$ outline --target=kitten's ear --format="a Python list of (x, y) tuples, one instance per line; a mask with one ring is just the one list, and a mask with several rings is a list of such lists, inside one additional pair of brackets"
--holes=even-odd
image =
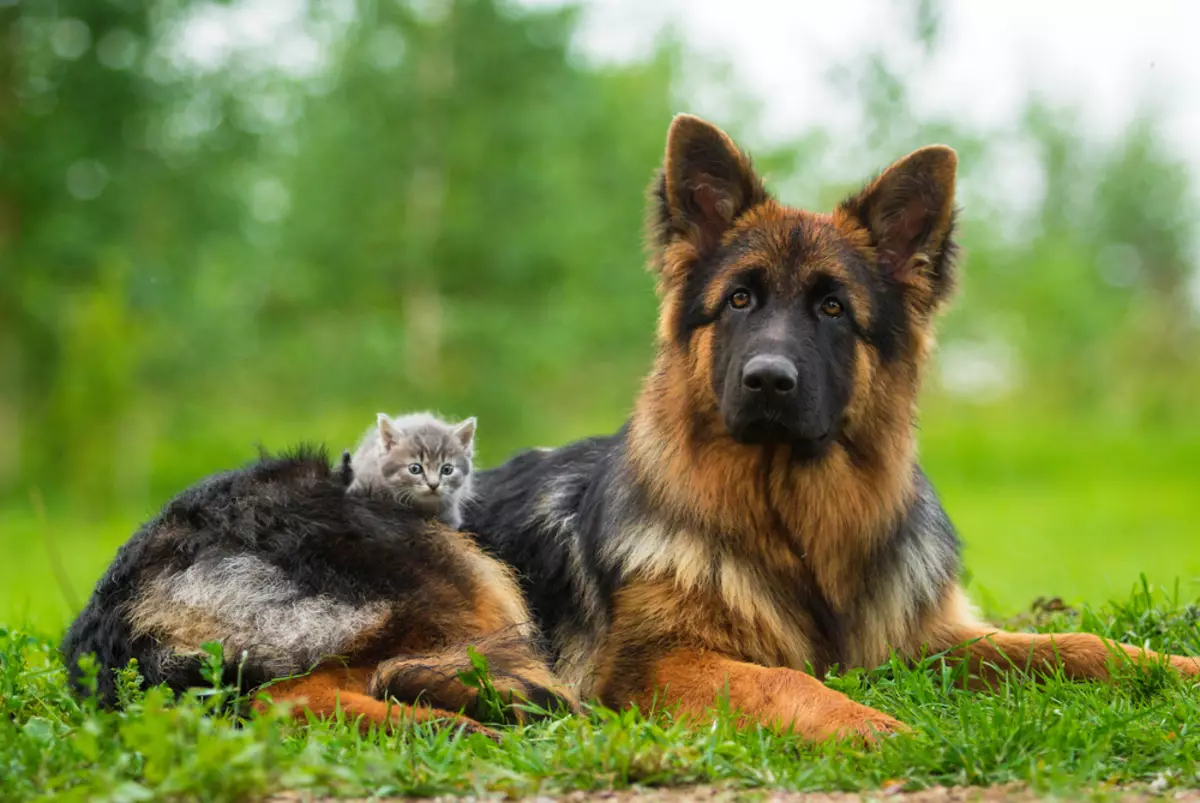
[(469, 454), (473, 451), (473, 441), (476, 429), (476, 417), (470, 417), (454, 427), (453, 433)]
[(399, 439), (399, 432), (396, 428), (393, 420), (386, 413), (377, 413), (377, 424), (382, 443), (385, 449), (389, 450), (395, 447)]

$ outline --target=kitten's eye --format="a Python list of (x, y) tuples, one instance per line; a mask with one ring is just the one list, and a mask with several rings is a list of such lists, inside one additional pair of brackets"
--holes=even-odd
[(837, 318), (842, 316), (844, 312), (844, 308), (841, 302), (836, 298), (832, 296), (828, 296), (822, 302), (820, 308), (822, 313), (827, 316), (833, 318)]
[(752, 296), (750, 292), (744, 288), (737, 288), (731, 295), (729, 299), (729, 303), (732, 308), (740, 310), (747, 308), (752, 303)]
[(413, 463), (408, 466), (408, 470), (411, 474), (415, 475), (419, 475), (423, 473), (423, 467), (418, 463)]
[(441, 473), (443, 476), (447, 476), (451, 475), (454, 471), (454, 467), (450, 464), (446, 464), (441, 467)]

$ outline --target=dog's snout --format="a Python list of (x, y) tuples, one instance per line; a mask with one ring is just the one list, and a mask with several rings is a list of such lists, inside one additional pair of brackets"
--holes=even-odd
[(770, 354), (756, 356), (747, 361), (742, 371), (742, 381), (745, 388), (753, 392), (763, 392), (780, 395), (789, 394), (795, 390), (797, 384), (798, 370), (792, 361), (782, 356)]

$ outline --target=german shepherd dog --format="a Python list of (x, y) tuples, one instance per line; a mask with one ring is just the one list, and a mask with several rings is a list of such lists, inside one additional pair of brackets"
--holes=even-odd
[[(112, 671), (135, 657), (147, 681), (182, 689), (201, 682), (202, 644), (222, 642), (229, 673), (324, 716), (340, 709), (366, 725), (444, 719), (474, 728), (480, 695), (460, 678), (471, 644), (488, 658), (497, 690), (538, 703), (574, 703), (574, 690), (612, 706), (661, 704), (700, 715), (724, 693), (747, 722), (792, 728), (807, 738), (872, 738), (904, 726), (826, 687), (817, 679), (830, 667), (877, 666), (893, 650), (908, 658), (941, 651), (982, 673), (1006, 669), (1061, 670), (1075, 679), (1105, 678), (1114, 655), (1144, 665), (1161, 660), (1186, 676), (1200, 676), (1200, 659), (1155, 654), (1085, 634), (1035, 635), (1000, 632), (977, 621), (958, 583), (958, 544), (952, 527), (915, 458), (913, 427), (919, 380), (932, 345), (932, 319), (953, 285), (955, 152), (939, 145), (910, 153), (828, 215), (783, 207), (768, 195), (748, 160), (723, 132), (696, 118), (682, 115), (670, 127), (664, 168), (653, 187), (650, 224), (660, 294), (659, 353), (630, 421), (615, 435), (524, 454), (479, 477), (480, 501), (465, 522), (481, 544), (382, 498), (345, 495), (346, 482), (320, 453), (302, 452), (211, 478), (174, 499), (124, 546), (63, 641), (68, 667), (86, 652), (97, 655), (101, 696), (113, 699)], [(534, 645), (539, 635), (550, 642), (556, 680)]]
[(609, 706), (660, 704), (698, 715), (723, 694), (748, 722), (787, 726), (813, 741), (838, 736), (870, 739), (903, 727), (896, 719), (850, 700), (817, 680), (829, 667), (876, 667), (894, 651), (909, 660), (935, 652), (968, 662), (977, 676), (997, 670), (1061, 670), (1072, 679), (1105, 679), (1114, 656), (1143, 665), (1161, 660), (1188, 677), (1200, 676), (1200, 659), (1155, 654), (1087, 634), (1037, 635), (1000, 632), (978, 621), (958, 582), (959, 546), (953, 527), (916, 460), (914, 422), (919, 383), (933, 343), (933, 318), (954, 285), (955, 151), (942, 145), (922, 148), (899, 160), (828, 215), (783, 206), (768, 194), (750, 161), (722, 131), (695, 117), (679, 116), (670, 127), (664, 166), (651, 188), (649, 230), (661, 303), (657, 357), (628, 423), (614, 435), (522, 454), (478, 478), (479, 503), (464, 523), (490, 551), (516, 568), (533, 614), (551, 641), (558, 676)]
[(77, 687), (81, 684), (78, 658), (93, 653), (102, 671), (97, 678), (100, 700), (115, 703), (114, 671), (135, 659), (146, 681), (180, 690), (204, 684), (201, 669), (206, 642), (223, 645), (227, 682), (239, 681), (248, 689), (266, 684), (274, 700), (302, 702), (317, 716), (332, 716), (338, 709), (363, 726), (431, 722), (454, 723), (479, 732), (489, 732), (474, 719), (490, 701), (480, 695), (479, 683), (464, 683), (459, 674), (473, 670), (467, 647), (474, 647), (488, 660), (492, 685), (501, 695), (520, 698), (544, 708), (575, 705), (573, 696), (551, 675), (535, 646), (535, 630), (510, 570), (484, 554), (468, 537), (412, 512), (385, 493), (346, 495), (350, 472), (333, 473), (323, 452), (302, 449), (289, 457), (265, 458), (246, 468), (211, 477), (173, 499), (122, 548), (63, 641), (62, 651)]

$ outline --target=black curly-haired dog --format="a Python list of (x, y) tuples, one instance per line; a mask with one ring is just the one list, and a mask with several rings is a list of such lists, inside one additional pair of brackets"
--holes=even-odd
[(527, 609), (508, 569), (483, 554), (470, 539), (383, 496), (346, 495), (346, 466), (332, 471), (323, 451), (303, 449), (285, 457), (264, 457), (248, 467), (210, 477), (179, 495), (125, 544), (63, 640), (62, 651), (77, 684), (79, 657), (93, 652), (101, 668), (98, 691), (103, 701), (114, 702), (113, 671), (135, 658), (146, 681), (179, 690), (202, 684), (203, 643), (222, 643), (228, 677), (253, 688), (269, 681), (273, 699), (301, 701), (317, 715), (331, 715), (337, 706), (364, 724), (443, 719), (479, 726), (454, 712), (477, 713), (478, 689), (460, 682), (459, 671), (471, 669), (466, 648), (471, 645), (488, 659), (495, 689), (544, 705), (555, 699), (574, 704), (537, 655)]

